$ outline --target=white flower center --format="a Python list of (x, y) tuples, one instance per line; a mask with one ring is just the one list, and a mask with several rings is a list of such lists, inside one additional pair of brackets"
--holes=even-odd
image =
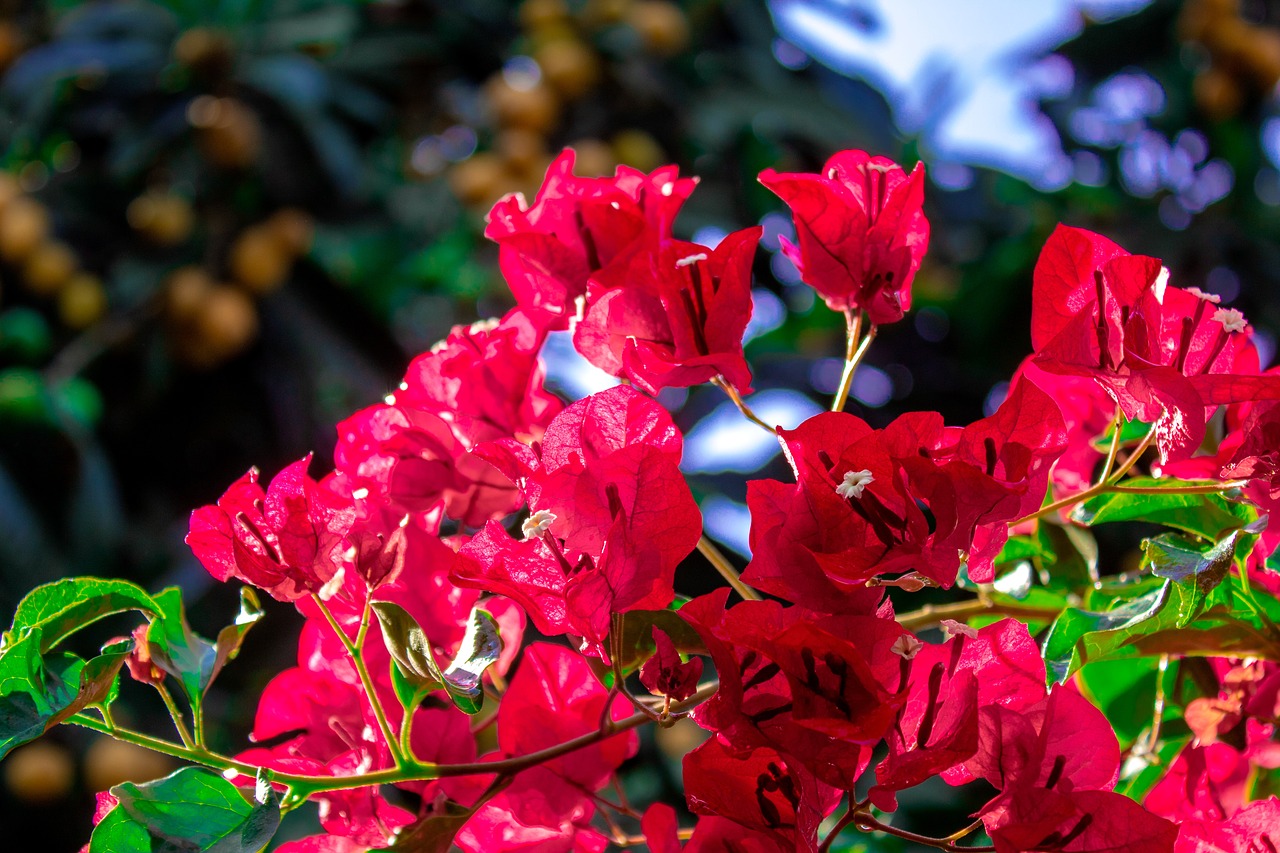
[(1220, 303), (1221, 299), (1219, 295), (1205, 292), (1196, 287), (1188, 287), (1185, 291), (1196, 297), (1214, 304)]
[(913, 659), (924, 645), (914, 637), (908, 634), (904, 634), (895, 640), (891, 647), (890, 651), (908, 661)]
[(1247, 325), (1243, 315), (1239, 310), (1232, 308), (1218, 308), (1213, 315), (1214, 320), (1221, 323), (1225, 331), (1229, 333), (1234, 332), (1243, 332)]
[(978, 634), (977, 630), (969, 626), (954, 620), (944, 619), (939, 624), (943, 631), (948, 637), (961, 636), (972, 638), (976, 638)]
[(557, 519), (556, 515), (546, 510), (538, 510), (529, 516), (523, 523), (521, 528), (523, 536), (527, 540), (541, 537)]
[(692, 265), (697, 262), (707, 260), (708, 256), (704, 253), (698, 253), (677, 260), (675, 263), (676, 268), (681, 268)]
[(856, 498), (860, 499), (866, 486), (875, 481), (869, 468), (863, 470), (846, 472), (843, 476), (843, 481), (836, 488), (836, 494), (845, 499)]

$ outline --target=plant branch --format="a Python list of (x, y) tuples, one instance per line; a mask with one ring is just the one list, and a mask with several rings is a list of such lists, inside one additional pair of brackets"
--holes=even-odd
[(345, 647), (354, 664), (384, 739), (398, 769), (410, 766), (398, 739), (391, 728), (362, 655), (362, 647), (369, 627), (370, 607), (367, 600), (363, 609), (355, 643), (349, 639), (323, 600), (317, 595), (313, 595), (312, 599), (324, 616)]
[[(1050, 503), (1031, 513), (1010, 523), (1011, 528), (1026, 522), (1049, 516), (1064, 508), (1110, 491), (1114, 491), (1121, 480), (1134, 466), (1156, 438), (1156, 429), (1154, 425), (1140, 443), (1119, 467), (1107, 478), (1088, 488)], [(1170, 489), (1160, 489), (1159, 493), (1177, 493)], [(1218, 491), (1235, 486), (1231, 484), (1218, 487)]]
[(1047, 619), (1054, 619), (1061, 613), (1060, 609), (1033, 607), (999, 603), (980, 599), (940, 605), (926, 605), (917, 610), (898, 615), (897, 620), (903, 627), (913, 631), (935, 625), (944, 619), (954, 619), (961, 621), (973, 616), (988, 614), (1011, 616), (1024, 619), (1042, 618)]
[(833, 400), (831, 411), (840, 412), (845, 408), (857, 367), (877, 335), (878, 329), (874, 324), (870, 326), (865, 336), (858, 341), (861, 332), (862, 316), (860, 311), (856, 313), (847, 309), (846, 316), (847, 336), (845, 362), (839, 386)]
[(993, 853), (997, 849), (992, 846), (978, 846), (968, 847), (955, 844), (953, 835), (946, 838), (935, 838), (896, 828), (882, 822), (864, 812), (857, 812), (854, 817), (853, 822), (861, 831), (877, 831), (920, 844), (937, 848), (952, 853), (963, 853), (967, 850), (971, 853)]
[(745, 600), (762, 600), (762, 596), (742, 581), (737, 571), (723, 554), (711, 541), (707, 536), (703, 534), (697, 544), (697, 548), (736, 592)]
[(196, 745), (185, 724), (181, 711), (177, 706), (171, 694), (162, 682), (158, 682), (154, 685), (173, 721), (176, 730), (184, 745), (188, 748), (192, 748)]
[(710, 380), (711, 384), (723, 390), (733, 403), (746, 418), (772, 435), (776, 434), (775, 429), (755, 414), (751, 408), (742, 398), (734, 387), (719, 375)]

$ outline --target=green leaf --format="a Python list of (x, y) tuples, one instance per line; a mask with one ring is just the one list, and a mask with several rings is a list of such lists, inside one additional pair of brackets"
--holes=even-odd
[(406, 679), (419, 688), (432, 690), (442, 688), (444, 679), (434, 659), (428, 638), (416, 619), (401, 606), (389, 601), (374, 601), (371, 606), (381, 625), (384, 644)]
[(443, 673), (444, 686), (458, 708), (468, 714), (474, 715), (481, 710), (484, 696), (481, 681), (484, 671), (498, 661), (503, 649), (499, 626), (491, 614), (484, 610), (473, 607), (469, 615), (465, 633), (457, 653), (449, 666)]
[(1046, 578), (1046, 583), (1056, 588), (1076, 589), (1091, 587), (1098, 579), (1098, 546), (1090, 531), (1078, 527), (1047, 522), (1039, 524), (1037, 533), (1042, 553), (1035, 560)]
[(209, 684), (215, 678), (228, 661), (236, 657), (247, 633), (264, 615), (259, 599), (253, 589), (247, 586), (240, 589), (240, 610), (233, 624), (224, 628), (219, 632), (215, 645), (215, 661)]
[(443, 812), (424, 818), (405, 828), (397, 835), (395, 843), (386, 849), (392, 853), (448, 853), (457, 833), (473, 814), (473, 810), (461, 806), (451, 801), (445, 801)]
[(708, 654), (700, 636), (678, 613), (670, 610), (632, 610), (618, 615), (621, 625), (618, 641), (618, 662), (623, 672), (629, 672), (637, 668), (655, 652), (655, 646), (651, 631), (655, 626), (668, 635), (679, 652), (686, 654)]
[(442, 673), (435, 661), (430, 642), (420, 625), (405, 609), (391, 602), (379, 601), (371, 605), (380, 622), (384, 641), (402, 677), (408, 683), (396, 691), (402, 702), (413, 702), (418, 693), (444, 688), (456, 706), (468, 714), (478, 714), (483, 704), (481, 680), (484, 670), (498, 659), (503, 648), (497, 623), (488, 612), (473, 607), (458, 653), (447, 669)]
[[(1112, 492), (1098, 496), (1078, 506), (1072, 514), (1072, 519), (1087, 526), (1122, 521), (1144, 521), (1177, 529), (1213, 541), (1219, 539), (1225, 531), (1244, 527), (1257, 519), (1256, 511), (1244, 504), (1227, 500), (1219, 494), (1141, 494)], [(1170, 489), (1197, 484), (1173, 479), (1134, 478), (1124, 481), (1124, 486), (1159, 489)]]
[[(1180, 591), (1177, 627), (1185, 627), (1210, 605), (1210, 597), (1228, 575), (1233, 562), (1241, 531), (1236, 530), (1208, 548), (1175, 534), (1163, 534), (1144, 541), (1144, 566), (1149, 566), (1153, 574), (1176, 582)], [(1231, 605), (1229, 594), (1224, 603), (1228, 610)]]
[(194, 712), (198, 715), (205, 687), (213, 678), (218, 657), (215, 646), (192, 631), (187, 623), (180, 590), (176, 588), (168, 588), (154, 597), (157, 607), (157, 616), (152, 622), (147, 633), (150, 654), (155, 665), (176, 679), (180, 685)]
[(249, 853), (259, 853), (274, 836), (280, 822), (279, 798), (270, 785), (260, 777), (251, 802), (234, 784), (204, 768), (187, 767), (157, 781), (140, 785), (127, 782), (110, 789), (119, 802), (93, 832), (89, 853)]
[(90, 705), (104, 705), (115, 699), (117, 692), (117, 678), (135, 644), (131, 639), (115, 643), (103, 649), (103, 653), (86, 662), (80, 672), (75, 695), (70, 703), (52, 716), (46, 725), (46, 730), (63, 721)]
[(1172, 695), (1177, 673), (1177, 664), (1172, 664), (1161, 676), (1158, 658), (1138, 658), (1092, 662), (1080, 669), (1078, 683), (1091, 701), (1102, 710), (1113, 727), (1122, 747), (1127, 748), (1152, 726), (1158, 681), (1163, 680), (1165, 696)]
[(194, 712), (198, 712), (205, 692), (228, 661), (236, 656), (248, 630), (261, 619), (263, 613), (255, 593), (247, 588), (242, 589), (240, 611), (233, 624), (221, 630), (216, 643), (211, 643), (191, 630), (186, 620), (180, 589), (169, 588), (154, 596), (158, 614), (146, 632), (154, 664), (177, 679)]
[(1128, 593), (1118, 593), (1115, 586), (1098, 591), (1088, 603), (1096, 609), (1068, 608), (1053, 624), (1043, 646), (1046, 663), (1054, 679), (1063, 682), (1082, 666), (1091, 661), (1165, 654), (1255, 656), (1270, 659), (1280, 658), (1280, 631), (1258, 611), (1234, 606), (1237, 601), (1248, 600), (1237, 576), (1228, 576), (1205, 598), (1196, 586), (1194, 578), (1180, 582), (1150, 578), (1128, 586)]
[(114, 644), (87, 663), (70, 654), (41, 655), (42, 636), (39, 629), (24, 629), (17, 640), (0, 655), (0, 758), (14, 748), (37, 738), (59, 723), (91, 704), (104, 704), (114, 699), (116, 678), (134, 644), (129, 640)]
[(22, 599), (16, 610), (11, 630), (5, 634), (5, 644), (9, 643), (16, 632), (23, 628), (39, 628), (43, 634), (42, 651), (48, 651), (75, 631), (104, 617), (129, 610), (139, 610), (153, 615), (157, 610), (155, 602), (141, 587), (127, 581), (80, 577), (65, 579), (38, 587)]

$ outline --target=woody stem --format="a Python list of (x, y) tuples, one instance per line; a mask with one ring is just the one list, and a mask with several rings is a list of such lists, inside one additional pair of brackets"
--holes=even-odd
[(981, 599), (941, 605), (927, 605), (917, 610), (898, 615), (897, 620), (903, 627), (913, 631), (935, 625), (945, 619), (953, 619), (963, 621), (974, 616), (986, 614), (1011, 616), (1023, 619), (1053, 619), (1059, 615), (1060, 609), (1033, 607), (998, 603)]
[(745, 600), (762, 600), (760, 594), (742, 581), (739, 574), (725, 556), (711, 541), (707, 536), (703, 535), (697, 543), (697, 548), (736, 592)]
[(960, 853), (964, 850), (979, 853), (993, 853), (997, 849), (992, 846), (976, 846), (970, 847), (960, 846), (947, 839), (941, 839), (922, 835), (905, 830), (899, 829), (883, 823), (865, 812), (861, 812), (854, 815), (853, 822), (861, 831), (878, 831), (920, 844), (937, 848), (952, 853)]

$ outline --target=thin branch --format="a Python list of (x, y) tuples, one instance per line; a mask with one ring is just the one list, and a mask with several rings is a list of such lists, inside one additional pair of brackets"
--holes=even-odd
[(993, 602), (979, 599), (943, 605), (926, 605), (917, 610), (898, 615), (897, 620), (903, 627), (913, 631), (936, 625), (944, 619), (953, 619), (961, 621), (973, 616), (986, 614), (1012, 616), (1023, 619), (1054, 619), (1061, 613), (1060, 609), (1031, 607)]
[(734, 387), (719, 375), (710, 380), (711, 384), (723, 390), (733, 403), (746, 418), (772, 435), (776, 435), (775, 428), (757, 416), (748, 404), (742, 398)]
[(323, 600), (317, 595), (313, 595), (312, 599), (343, 644), (354, 664), (384, 739), (397, 767), (402, 769), (410, 764), (400, 746), (399, 740), (392, 731), (371, 677), (364, 662), (361, 648), (369, 627), (370, 607), (367, 601), (361, 617), (355, 644), (349, 639)]
[(860, 328), (861, 315), (859, 312), (856, 323), (852, 321), (847, 325), (850, 336), (846, 351), (846, 359), (841, 378), (840, 384), (834, 397), (831, 411), (836, 412), (844, 411), (857, 368), (877, 335), (878, 327), (874, 325), (870, 326), (866, 334), (858, 344), (856, 350), (851, 351), (855, 334)]
[(857, 813), (854, 819), (854, 824), (862, 831), (877, 831), (920, 844), (937, 848), (952, 853), (993, 853), (997, 849), (992, 846), (974, 846), (970, 847), (957, 845), (951, 840), (926, 836), (905, 830), (899, 829), (883, 823), (866, 813)]
[(177, 706), (170, 692), (161, 681), (153, 684), (161, 697), (174, 723), (175, 728), (184, 745), (189, 748), (195, 747), (195, 743), (185, 724), (181, 711)]
[(741, 580), (739, 574), (725, 556), (711, 541), (707, 536), (703, 535), (697, 543), (697, 548), (737, 593), (745, 600), (762, 600), (762, 596)]

